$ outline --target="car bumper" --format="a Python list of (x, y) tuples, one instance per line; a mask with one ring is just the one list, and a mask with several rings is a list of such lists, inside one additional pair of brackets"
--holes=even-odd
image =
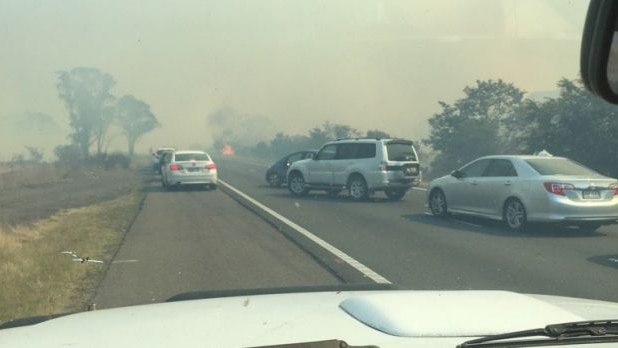
[(180, 185), (197, 184), (215, 184), (216, 186), (218, 180), (216, 172), (214, 173), (179, 173), (169, 176), (168, 181), (170, 185)]
[(394, 175), (390, 173), (378, 173), (369, 188), (374, 191), (389, 190), (407, 190), (411, 188), (419, 185), (420, 181), (420, 177), (416, 176), (412, 176)]
[(539, 204), (541, 209), (534, 209), (535, 207), (528, 208), (528, 220), (542, 222), (562, 222), (566, 223), (585, 222), (591, 222), (612, 223), (618, 221), (618, 198), (606, 201), (589, 201), (583, 202), (574, 201), (562, 196), (553, 195), (549, 197), (546, 202)]

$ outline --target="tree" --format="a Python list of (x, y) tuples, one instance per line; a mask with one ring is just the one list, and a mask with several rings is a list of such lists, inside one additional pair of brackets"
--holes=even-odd
[(464, 88), (464, 97), (458, 100), (452, 105), (442, 101), (438, 102), (442, 110), (431, 117), (429, 121), (431, 132), (429, 138), (422, 141), (426, 145), (430, 145), (438, 153), (432, 165), (432, 171), (434, 175), (440, 175), (456, 168), (473, 159), (484, 155), (508, 152), (510, 145), (508, 122), (513, 114), (519, 107), (522, 102), (524, 92), (513, 85), (500, 80), (477, 81), (475, 86), (468, 86)]
[(393, 138), (389, 133), (379, 130), (375, 129), (377, 130), (368, 130), (366, 133), (366, 138), (385, 139)]
[(521, 152), (530, 153), (544, 149), (555, 155), (565, 156), (588, 166), (606, 175), (618, 177), (618, 158), (615, 154), (615, 150), (618, 146), (618, 138), (614, 135), (618, 134), (618, 108), (596, 97), (586, 90), (581, 82), (563, 79), (558, 82), (560, 93), (558, 98), (552, 98), (542, 102), (537, 102), (526, 100), (508, 122), (513, 132), (513, 141)]
[(113, 115), (128, 141), (128, 152), (131, 157), (134, 153), (134, 148), (135, 144), (140, 137), (156, 128), (160, 125), (153, 113), (150, 110), (150, 106), (146, 103), (138, 99), (131, 95), (126, 95), (119, 99), (114, 108)]
[(36, 164), (42, 162), (44, 156), (43, 152), (35, 147), (31, 146), (25, 146), (25, 147), (28, 152), (29, 157), (29, 161)]
[(73, 130), (70, 138), (78, 147), (82, 158), (88, 158), (90, 147), (95, 142), (97, 147), (97, 155), (102, 152), (104, 136), (112, 120), (112, 114), (108, 108), (113, 104), (114, 98), (110, 92), (115, 82), (111, 75), (102, 72), (94, 68), (77, 67), (69, 71), (62, 71), (58, 73), (58, 81), (56, 86), (60, 97), (64, 102), (69, 114), (70, 124)]

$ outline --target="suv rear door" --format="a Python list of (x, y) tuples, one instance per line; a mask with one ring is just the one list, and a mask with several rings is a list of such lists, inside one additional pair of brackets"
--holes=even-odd
[(407, 140), (393, 140), (386, 143), (388, 171), (397, 173), (399, 178), (403, 180), (411, 180), (420, 175), (420, 166), (417, 155), (412, 142)]
[(342, 143), (337, 145), (337, 152), (335, 158), (332, 162), (333, 174), (333, 180), (332, 185), (341, 186), (345, 185), (347, 180), (348, 170), (354, 163), (355, 159), (355, 155), (360, 144), (356, 143)]

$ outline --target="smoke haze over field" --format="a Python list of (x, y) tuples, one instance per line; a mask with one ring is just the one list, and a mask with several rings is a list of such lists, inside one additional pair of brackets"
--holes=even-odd
[[(117, 82), (112, 92), (118, 97), (129, 93), (148, 103), (162, 126), (137, 143), (137, 152), (164, 144), (185, 147), (195, 143), (209, 144), (224, 130), (234, 129), (235, 135), (251, 141), (277, 132), (301, 133), (328, 120), (361, 130), (380, 129), (399, 136), (417, 139), (427, 136), (427, 119), (438, 110), (438, 100), (450, 101), (461, 96), (461, 89), (478, 79), (501, 78), (529, 92), (554, 90), (560, 77), (577, 78), (580, 38), (588, 1), (533, 0), (410, 1), (406, 0), (327, 0), (305, 1), (272, 0), (256, 1), (224, 0), (166, 1), (160, 0), (82, 1), (1, 0), (0, 5), (0, 89), (0, 161), (32, 144), (44, 150), (49, 159), (54, 146), (68, 141), (68, 116), (56, 89), (57, 72), (82, 66), (97, 68), (112, 75)], [(126, 150), (126, 140), (116, 136), (109, 148)], [(214, 115), (224, 111), (230, 118), (213, 122)], [(24, 117), (41, 125), (25, 126)]]

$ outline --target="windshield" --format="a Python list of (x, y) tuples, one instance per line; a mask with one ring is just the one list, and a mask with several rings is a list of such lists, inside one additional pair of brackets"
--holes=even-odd
[(578, 176), (599, 176), (599, 174), (588, 168), (570, 160), (557, 158), (559, 159), (529, 159), (525, 161), (541, 175), (555, 175)]
[[(607, 179), (596, 192), (575, 192), (567, 181), (527, 187), (521, 161), (508, 163), (510, 175), (485, 173), (495, 155), (532, 155), (542, 149), (563, 159), (531, 159), (526, 162), (542, 175), (618, 176), (618, 108), (593, 97), (582, 85), (579, 72), (580, 44), (588, 1), (536, 0), (340, 0), (62, 1), (2, 0), (0, 7), (0, 219), (0, 322), (25, 316), (108, 308), (161, 302), (184, 292), (357, 284), (390, 284), (406, 290), (497, 290), (618, 301), (617, 253), (618, 207)], [(482, 167), (453, 172), (487, 155)], [(177, 149), (161, 161), (156, 155), (170, 148)], [(201, 166), (174, 162), (213, 160)]]

